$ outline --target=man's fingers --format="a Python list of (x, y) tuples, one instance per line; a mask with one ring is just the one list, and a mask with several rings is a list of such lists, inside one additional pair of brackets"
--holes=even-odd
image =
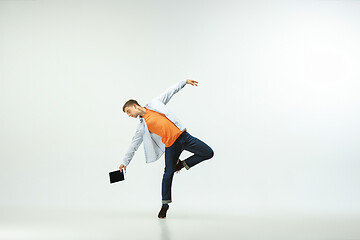
[(197, 86), (198, 82), (194, 80), (190, 80), (190, 84), (193, 86)]
[(193, 86), (197, 86), (198, 82), (194, 80), (188, 79), (187, 80), (187, 84), (191, 84)]

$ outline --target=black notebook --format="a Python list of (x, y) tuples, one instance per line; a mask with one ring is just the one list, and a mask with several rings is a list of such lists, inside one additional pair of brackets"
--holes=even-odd
[(118, 181), (123, 181), (124, 179), (124, 173), (119, 170), (111, 172), (109, 172), (110, 182), (111, 183), (120, 182)]

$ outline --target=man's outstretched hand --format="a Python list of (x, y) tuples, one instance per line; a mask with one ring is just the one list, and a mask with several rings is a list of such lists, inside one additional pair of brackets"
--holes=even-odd
[(186, 82), (188, 84), (192, 84), (190, 85), (197, 86), (198, 84), (198, 82), (194, 80), (187, 79)]
[(119, 168), (122, 173), (123, 170), (121, 169), (124, 169), (126, 175), (126, 166), (122, 164), (119, 166)]

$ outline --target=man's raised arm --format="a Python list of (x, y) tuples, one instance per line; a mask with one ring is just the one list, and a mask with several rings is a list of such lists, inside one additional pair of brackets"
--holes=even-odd
[(158, 99), (164, 103), (166, 105), (175, 93), (176, 93), (186, 85), (186, 84), (190, 84), (194, 86), (197, 86), (198, 82), (193, 80), (187, 79), (188, 80), (184, 80), (172, 86), (165, 91), (159, 96), (156, 98)]

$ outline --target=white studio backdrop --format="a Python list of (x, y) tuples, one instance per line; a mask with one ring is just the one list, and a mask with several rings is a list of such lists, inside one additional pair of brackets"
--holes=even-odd
[[(0, 206), (4, 208), (55, 208), (145, 211), (157, 211), (161, 203), (161, 181), (164, 165), (164, 157), (152, 164), (146, 164), (142, 144), (129, 165), (125, 182), (109, 185), (108, 172), (117, 169), (128, 147), (139, 120), (127, 117), (122, 111), (123, 103), (131, 98), (136, 99), (143, 105), (172, 85), (187, 78), (199, 81), (198, 88), (188, 85), (173, 97), (168, 106), (184, 123), (189, 132), (209, 144), (214, 149), (215, 157), (191, 169), (175, 175), (173, 183), (173, 208), (214, 212), (243, 213), (360, 213), (359, 89), (360, 65), (360, 1), (93, 1), (35, 1), (0, 1), (0, 144), (0, 187), (1, 193)], [(191, 155), (185, 151), (182, 158)]]

